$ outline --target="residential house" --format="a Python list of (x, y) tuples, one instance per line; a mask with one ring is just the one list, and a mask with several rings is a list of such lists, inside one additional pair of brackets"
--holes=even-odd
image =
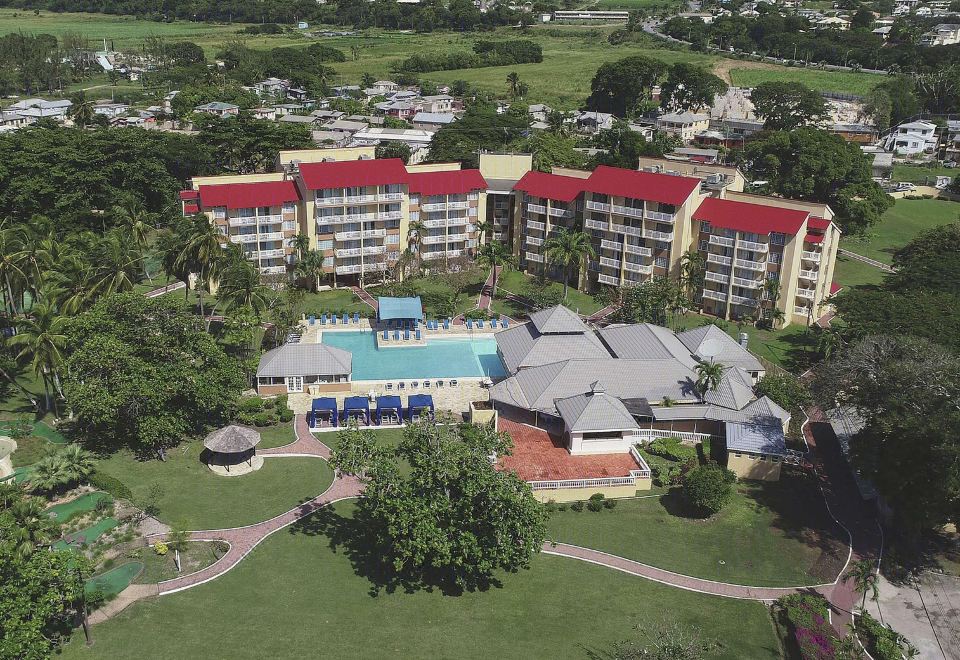
[(125, 103), (118, 103), (107, 101), (99, 101), (94, 104), (93, 112), (96, 114), (105, 116), (109, 118), (119, 117), (127, 113), (130, 109), (129, 105)]
[(456, 116), (451, 113), (442, 113), (418, 112), (413, 116), (412, 121), (414, 128), (429, 131), (436, 131), (443, 127), (456, 121)]
[(288, 343), (268, 351), (261, 356), (256, 373), (257, 394), (267, 396), (297, 393), (309, 393), (314, 394), (351, 391), (352, 361), (352, 354), (345, 350), (321, 343)]
[(938, 46), (951, 45), (960, 43), (960, 24), (938, 24), (931, 30), (920, 37), (920, 44), (924, 46)]
[(528, 108), (528, 112), (534, 122), (546, 122), (550, 113), (554, 111), (551, 107), (544, 104), (531, 104)]
[(833, 16), (820, 19), (816, 23), (816, 28), (819, 30), (830, 30), (847, 31), (850, 29), (851, 23), (849, 19), (837, 16)]
[(254, 83), (254, 91), (260, 96), (271, 96), (278, 98), (285, 96), (287, 91), (291, 84), (289, 80), (285, 80), (273, 77)]
[(196, 106), (193, 112), (212, 115), (221, 118), (225, 118), (239, 115), (240, 108), (236, 105), (228, 103), (216, 101)]
[(43, 118), (50, 118), (58, 121), (62, 121), (66, 119), (72, 106), (72, 102), (64, 99), (58, 100), (50, 100), (34, 98), (18, 101), (9, 106), (7, 110), (35, 120)]
[(608, 130), (612, 128), (616, 119), (612, 114), (608, 113), (588, 111), (579, 111), (574, 114), (574, 120), (576, 128), (579, 132), (589, 133), (593, 134), (603, 130)]
[(449, 113), (453, 112), (458, 104), (454, 97), (444, 94), (432, 95), (422, 97), (418, 103), (421, 111), (432, 113)]
[(708, 129), (710, 125), (710, 115), (685, 111), (684, 113), (666, 113), (657, 118), (657, 129), (680, 138), (685, 143), (692, 141), (697, 134)]
[(884, 148), (888, 151), (901, 155), (910, 155), (931, 154), (935, 152), (938, 141), (936, 134), (936, 125), (930, 122), (920, 120), (900, 124), (889, 132), (884, 141)]

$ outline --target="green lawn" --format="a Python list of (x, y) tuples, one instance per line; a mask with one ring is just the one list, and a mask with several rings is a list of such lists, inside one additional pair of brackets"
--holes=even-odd
[(680, 489), (676, 488), (659, 497), (620, 501), (613, 510), (575, 512), (570, 510), (552, 513), (549, 523), (549, 538), (609, 552), (679, 573), (714, 580), (754, 586), (789, 586), (814, 584), (833, 581), (846, 559), (847, 551), (842, 531), (832, 522), (814, 482), (791, 476), (774, 483), (740, 482), (734, 500), (717, 515), (707, 520), (684, 517), (684, 506)]
[(355, 312), (364, 315), (371, 315), (374, 311), (363, 302), (349, 289), (333, 289), (325, 291), (305, 294), (303, 302), (304, 313), (308, 316), (313, 315), (319, 318), (322, 313), (336, 313), (340, 315), (344, 312), (351, 315)]
[[(528, 295), (535, 282), (535, 278), (520, 271), (509, 269), (501, 273), (498, 285), (498, 296), (501, 289), (523, 296)], [(565, 305), (583, 315), (590, 315), (601, 309), (601, 306), (591, 295), (570, 287), (567, 294)], [(529, 314), (529, 310), (509, 303), (505, 304), (515, 311), (523, 310)], [(559, 283), (556, 287), (563, 287)]]
[(324, 461), (310, 458), (267, 458), (259, 471), (238, 477), (222, 477), (214, 474), (198, 459), (203, 446), (198, 442), (190, 442), (168, 451), (168, 461), (151, 460), (139, 461), (128, 452), (122, 451), (98, 461), (97, 470), (121, 480), (131, 490), (138, 504), (148, 503), (151, 486), (158, 483), (164, 492), (157, 502), (160, 520), (172, 524), (183, 525), (190, 529), (208, 529), (247, 525), (267, 519), (292, 508), (301, 502), (322, 493), (332, 481), (332, 471)]
[[(141, 656), (166, 655), (174, 647), (178, 657), (265, 658), (299, 658), (312, 654), (330, 658), (411, 657), (454, 658), (584, 658), (589, 651), (608, 651), (614, 642), (631, 638), (633, 627), (661, 621), (681, 622), (724, 644), (714, 658), (780, 658), (779, 645), (766, 609), (759, 603), (706, 596), (666, 586), (579, 561), (549, 556), (535, 557), (530, 570), (501, 576), (501, 586), (456, 596), (424, 591), (371, 594), (371, 583), (341, 546), (332, 552), (319, 515), (265, 540), (233, 570), (215, 581), (183, 592), (137, 603), (94, 629), (95, 647), (87, 648), (79, 631), (63, 651), (62, 658), (127, 658), (134, 647)], [(350, 516), (351, 503), (336, 504), (335, 513)], [(349, 520), (331, 516), (348, 527)]]
[(880, 284), (883, 280), (885, 273), (877, 268), (861, 261), (838, 255), (836, 261), (834, 276), (834, 281), (844, 287)]
[(791, 67), (753, 68), (738, 68), (734, 66), (730, 72), (732, 84), (739, 87), (753, 87), (764, 82), (788, 80), (801, 82), (807, 86), (820, 91), (844, 92), (864, 96), (883, 80), (882, 76), (872, 74), (836, 71), (825, 71), (807, 68)]
[(899, 248), (905, 245), (921, 232), (936, 226), (958, 221), (960, 217), (960, 203), (937, 199), (898, 199), (894, 206), (885, 212), (879, 223), (869, 228), (863, 236), (844, 237), (841, 241), (841, 246), (848, 250), (888, 264), (892, 262), (893, 253)]
[[(453, 290), (441, 274), (406, 280), (406, 284), (412, 286), (416, 293), (424, 297), (423, 301), (425, 312), (429, 318), (438, 318), (443, 317), (432, 303), (432, 298), (447, 299), (453, 294)], [(476, 308), (480, 291), (489, 271), (483, 268), (478, 267), (470, 271), (469, 282), (456, 307), (456, 313), (461, 314)], [(374, 289), (371, 294), (377, 295)]]
[(296, 438), (293, 423), (280, 423), (272, 426), (256, 428), (261, 435), (261, 442), (256, 446), (260, 449), (265, 449), (283, 446), (294, 442)]
[[(131, 557), (143, 564), (144, 568), (142, 572), (134, 578), (134, 582), (140, 584), (149, 584), (178, 577), (173, 551), (164, 556), (158, 555), (152, 548), (146, 547), (129, 554)], [(180, 553), (181, 564), (182, 570), (180, 574), (188, 574), (199, 570), (214, 563), (219, 557), (214, 548), (214, 542), (189, 542), (186, 550)]]
[(896, 182), (908, 182), (918, 184), (935, 185), (937, 176), (945, 176), (954, 177), (958, 176), (958, 172), (957, 168), (947, 168), (934, 165), (918, 165), (898, 163), (894, 164), (892, 176), (892, 180)]

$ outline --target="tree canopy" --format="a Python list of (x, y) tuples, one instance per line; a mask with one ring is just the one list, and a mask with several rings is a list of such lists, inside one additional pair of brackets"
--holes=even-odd
[(430, 145), (429, 157), (431, 161), (438, 162), (460, 161), (467, 167), (479, 168), (479, 157), (478, 153), (480, 149), (496, 151), (502, 148), (521, 137), (531, 123), (525, 108), (517, 109), (513, 107), (505, 114), (497, 114), (495, 106), (484, 102), (477, 102), (470, 105), (465, 113), (457, 122), (443, 127), (435, 133)]
[(810, 89), (801, 83), (792, 81), (773, 81), (762, 83), (756, 86), (751, 93), (750, 98), (755, 107), (757, 115), (765, 120), (765, 128), (772, 130), (792, 130), (803, 126), (816, 125), (828, 115), (825, 99), (818, 91)]
[(626, 117), (635, 113), (641, 101), (649, 99), (652, 87), (659, 82), (667, 70), (667, 65), (661, 60), (638, 55), (611, 62), (603, 63), (598, 69), (591, 82), (591, 94), (587, 100), (588, 107), (593, 110), (611, 113), (620, 117)]
[(679, 62), (670, 66), (666, 79), (661, 86), (660, 98), (662, 107), (667, 110), (680, 112), (695, 111), (711, 106), (716, 95), (724, 92), (729, 88), (723, 80), (699, 66), (684, 62)]
[(86, 445), (102, 444), (111, 448), (126, 446), (145, 452), (173, 445), (189, 434), (195, 434), (228, 418), (244, 382), (239, 365), (205, 332), (202, 319), (188, 313), (180, 300), (168, 297), (151, 299), (132, 293), (105, 297), (86, 312), (70, 320), (66, 331), (68, 355), (63, 391), (76, 419), (76, 430)]

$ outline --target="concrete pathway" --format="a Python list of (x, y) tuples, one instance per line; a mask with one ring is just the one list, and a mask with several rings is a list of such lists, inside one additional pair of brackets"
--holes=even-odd
[(149, 291), (144, 294), (146, 298), (154, 298), (170, 292), (181, 290), (185, 287), (185, 283), (182, 281), (178, 281), (156, 289)]
[(91, 625), (100, 623), (114, 616), (131, 604), (139, 600), (159, 595), (158, 584), (131, 584), (113, 599), (89, 615), (89, 621)]
[(867, 264), (875, 267), (887, 273), (893, 273), (894, 269), (890, 266), (882, 262), (876, 260), (850, 251), (842, 248), (838, 248), (838, 253), (842, 255)]
[(597, 322), (602, 321), (619, 309), (619, 304), (610, 304), (586, 318), (587, 322)]
[(959, 660), (960, 656), (960, 617), (957, 610), (960, 605), (960, 579), (926, 572), (913, 584), (894, 585), (880, 575), (878, 582), (878, 601), (867, 599), (866, 610), (876, 619), (891, 626), (910, 641), (921, 653), (920, 658)]

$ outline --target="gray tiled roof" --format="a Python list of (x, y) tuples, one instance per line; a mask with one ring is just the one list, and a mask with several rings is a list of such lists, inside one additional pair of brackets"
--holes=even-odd
[(720, 348), (720, 352), (712, 358), (728, 367), (739, 367), (747, 371), (765, 371), (763, 367), (757, 358), (721, 329), (711, 324), (692, 329), (678, 334), (678, 338), (689, 351), (702, 358), (709, 358), (701, 352), (704, 342), (711, 339)]
[(532, 323), (527, 323), (504, 330), (494, 335), (503, 360), (509, 372), (513, 373), (522, 368), (542, 365), (570, 359), (608, 358), (609, 354), (594, 334), (590, 332), (583, 334), (540, 335)]
[(626, 359), (676, 359), (689, 368), (693, 368), (697, 364), (690, 350), (684, 346), (673, 332), (661, 326), (646, 323), (640, 324), (607, 326), (599, 331), (600, 337), (614, 356)]
[(749, 422), (726, 422), (726, 442), (727, 450), (735, 452), (740, 451), (768, 455), (782, 456), (786, 454), (786, 449), (784, 433), (782, 427), (776, 424)]
[(755, 396), (752, 388), (742, 382), (738, 373), (730, 374), (731, 370), (727, 370), (715, 390), (711, 390), (705, 394), (704, 399), (707, 403), (713, 404), (732, 409), (740, 410), (753, 400)]
[(562, 305), (537, 311), (530, 314), (530, 320), (541, 334), (567, 333), (585, 333), (589, 331), (586, 325), (575, 312)]
[(260, 360), (257, 372), (257, 377), (282, 377), (298, 375), (319, 375), (326, 376), (350, 374), (352, 370), (352, 354), (345, 350), (319, 343), (299, 343), (284, 345), (266, 352)]
[(601, 391), (593, 391), (557, 400), (554, 405), (570, 431), (575, 432), (609, 431), (633, 429), (638, 428), (637, 423), (620, 400)]

